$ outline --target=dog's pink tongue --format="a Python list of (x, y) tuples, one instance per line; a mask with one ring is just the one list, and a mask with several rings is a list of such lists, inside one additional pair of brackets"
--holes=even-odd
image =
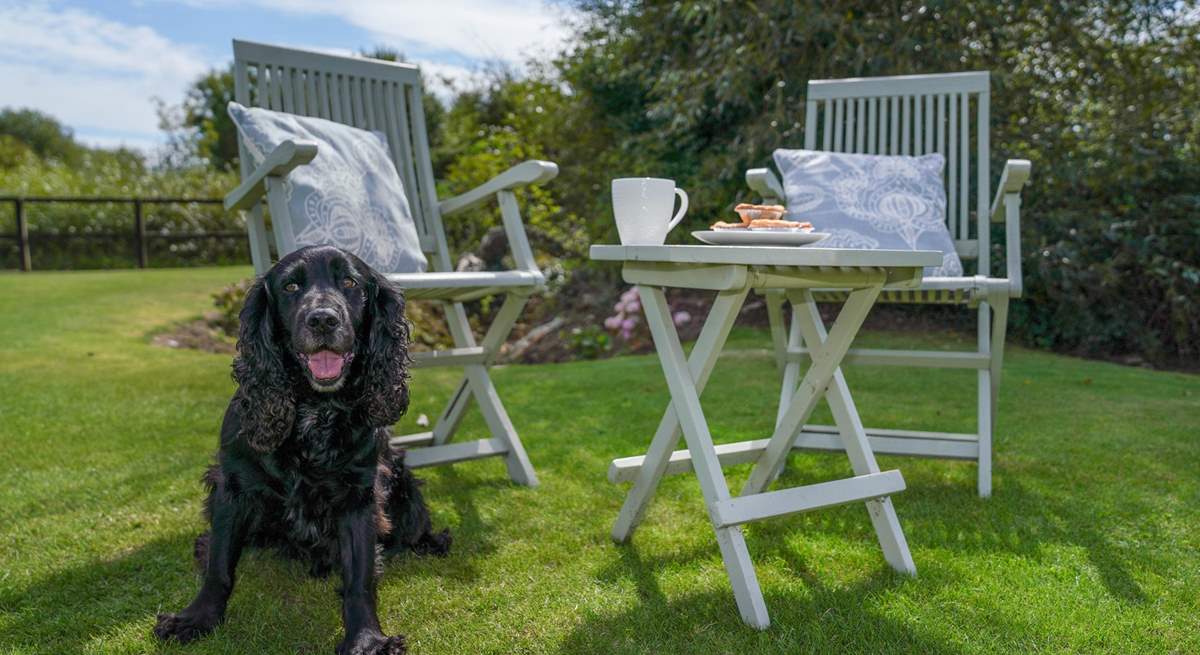
[(336, 378), (340, 375), (344, 361), (343, 355), (326, 350), (310, 354), (307, 359), (308, 366), (313, 376), (318, 379), (331, 379)]

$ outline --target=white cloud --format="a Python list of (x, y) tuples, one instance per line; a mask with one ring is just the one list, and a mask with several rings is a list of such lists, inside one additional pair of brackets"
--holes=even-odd
[[(178, 98), (188, 83), (212, 65), (190, 47), (172, 42), (150, 28), (112, 21), (81, 10), (38, 4), (22, 7), (0, 6), (0, 81), (0, 106), (29, 107), (49, 113), (84, 134), (96, 130), (129, 135), (116, 141), (144, 144), (157, 139), (157, 118), (150, 98), (157, 96), (171, 100)], [(98, 142), (113, 143), (113, 137), (104, 137)]]
[(573, 11), (546, 0), (204, 0), (172, 0), (189, 6), (242, 5), (249, 3), (281, 12), (302, 15), (323, 15), (338, 18), (367, 32), (378, 40), (400, 48), (413, 59), (447, 62), (498, 61), (518, 65), (529, 55), (550, 54), (570, 36), (570, 30), (563, 20), (573, 16)]

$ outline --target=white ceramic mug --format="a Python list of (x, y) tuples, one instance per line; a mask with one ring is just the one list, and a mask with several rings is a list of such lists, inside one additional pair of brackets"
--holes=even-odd
[[(611, 181), (613, 209), (621, 245), (663, 245), (668, 232), (682, 220), (688, 208), (688, 196), (683, 190), (676, 187), (674, 180), (657, 178), (619, 178)], [(679, 196), (681, 203), (678, 212), (672, 217), (675, 196)]]

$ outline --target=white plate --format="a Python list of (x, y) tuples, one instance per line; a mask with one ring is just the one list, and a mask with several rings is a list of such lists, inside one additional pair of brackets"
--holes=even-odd
[(713, 245), (777, 246), (802, 246), (817, 242), (829, 236), (829, 233), (813, 232), (806, 232), (795, 230), (779, 231), (736, 230), (705, 230), (692, 232), (692, 236), (701, 241)]

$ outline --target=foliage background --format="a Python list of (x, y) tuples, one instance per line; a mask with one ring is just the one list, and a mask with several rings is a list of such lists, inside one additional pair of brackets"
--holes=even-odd
[[(972, 70), (992, 71), (992, 175), (998, 176), (1005, 158), (1027, 158), (1034, 162), (1034, 176), (1023, 197), (1022, 226), (1026, 296), (1012, 308), (1010, 334), (1028, 344), (1080, 354), (1184, 366), (1200, 357), (1200, 117), (1200, 9), (1194, 1), (1019, 1), (779, 2), (739, 3), (709, 0), (674, 3), (580, 0), (574, 40), (552, 61), (531, 62), (522, 75), (496, 68), (484, 83), (458, 90), (449, 104), (425, 99), (441, 194), (460, 193), (526, 158), (558, 161), (562, 173), (551, 185), (522, 191), (521, 204), (542, 262), (555, 275), (557, 292), (542, 307), (550, 313), (578, 308), (579, 299), (609, 304), (618, 290), (611, 271), (589, 267), (585, 245), (616, 238), (609, 217), (608, 180), (627, 175), (670, 176), (690, 191), (692, 225), (676, 230), (673, 239), (728, 212), (737, 201), (753, 200), (742, 179), (745, 169), (766, 164), (773, 148), (803, 143), (801, 111), (809, 79)], [(227, 72), (216, 71), (197, 82), (179, 107), (163, 103), (164, 124), (175, 148), (162, 170), (147, 169), (113, 155), (96, 156), (89, 165), (33, 149), (34, 139), (1, 124), (0, 191), (84, 192), (88, 188), (168, 190), (218, 196), (232, 185), (231, 130), (222, 110), (229, 88)], [(504, 264), (489, 254), (489, 231), (499, 225), (498, 211), (486, 206), (448, 224), (452, 245), (480, 256), (485, 267)], [(64, 216), (35, 219), (64, 230), (74, 220)], [(376, 48), (368, 56), (403, 58), (396, 50)], [(191, 225), (206, 220), (190, 214), (169, 220)], [(86, 226), (121, 219), (97, 214)], [(1005, 260), (997, 231), (995, 265)]]

